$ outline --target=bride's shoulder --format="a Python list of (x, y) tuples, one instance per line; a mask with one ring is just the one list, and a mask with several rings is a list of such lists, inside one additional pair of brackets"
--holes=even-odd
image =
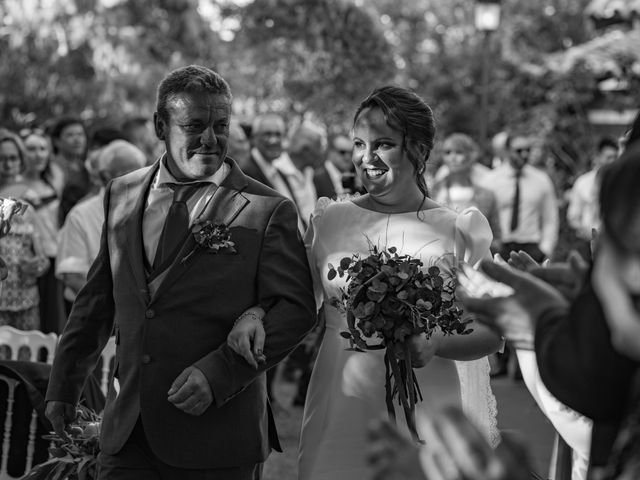
[(357, 197), (353, 196), (342, 196), (336, 199), (331, 199), (327, 197), (321, 197), (318, 199), (312, 215), (315, 218), (343, 213), (347, 211), (352, 210), (354, 205), (352, 200)]

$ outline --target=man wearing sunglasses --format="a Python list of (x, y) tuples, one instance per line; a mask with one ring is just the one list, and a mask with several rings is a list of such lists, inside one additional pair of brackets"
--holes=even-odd
[(551, 257), (558, 238), (558, 209), (557, 200), (553, 184), (547, 173), (528, 164), (533, 140), (529, 136), (518, 133), (509, 136), (506, 142), (507, 161), (492, 171), (485, 179), (486, 186), (496, 194), (503, 237), (503, 246), (500, 255), (507, 260), (511, 251), (525, 251), (538, 262)]

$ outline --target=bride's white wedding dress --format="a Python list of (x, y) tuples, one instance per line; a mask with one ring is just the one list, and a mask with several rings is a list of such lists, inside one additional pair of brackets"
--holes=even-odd
[[(434, 208), (419, 213), (384, 214), (365, 209), (350, 201), (332, 202), (321, 198), (314, 213), (306, 240), (318, 304), (324, 303), (326, 329), (310, 382), (304, 413), (299, 455), (299, 480), (346, 480), (370, 478), (371, 471), (367, 465), (367, 428), (371, 420), (386, 417), (384, 350), (357, 352), (349, 350), (349, 341), (339, 335), (347, 328), (346, 317), (326, 301), (339, 294), (339, 288), (345, 286), (345, 278), (337, 277), (331, 281), (327, 279), (328, 264), (339, 265), (340, 259), (358, 252), (366, 256), (369, 252), (369, 242), (382, 247), (396, 247), (399, 253), (421, 258), (426, 268), (450, 253), (473, 265), (483, 258), (490, 258), (489, 249), (492, 235), (487, 221), (477, 209), (471, 208), (459, 214), (445, 207)], [(444, 405), (457, 404), (473, 419), (492, 444), (496, 444), (499, 437), (496, 421), (496, 403), (489, 384), (489, 365), (486, 357), (475, 361), (460, 362), (434, 357), (426, 366), (415, 371), (424, 399), (416, 408), (425, 413)], [(407, 432), (402, 409), (396, 405), (396, 415), (399, 427)]]

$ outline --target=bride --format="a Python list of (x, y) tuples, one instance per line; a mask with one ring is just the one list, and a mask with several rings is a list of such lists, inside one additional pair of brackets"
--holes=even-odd
[[(474, 264), (483, 258), (490, 258), (489, 249), (492, 236), (487, 220), (477, 209), (469, 209), (459, 214), (429, 199), (423, 173), (433, 144), (435, 125), (430, 107), (416, 94), (398, 87), (382, 87), (370, 94), (356, 111), (353, 129), (353, 163), (368, 193), (350, 200), (332, 202), (320, 198), (305, 237), (319, 307), (324, 306), (326, 329), (313, 372), (306, 399), (299, 451), (299, 480), (347, 480), (370, 477), (372, 473), (367, 464), (367, 428), (371, 421), (386, 415), (384, 350), (361, 352), (349, 350), (349, 341), (339, 334), (348, 328), (345, 315), (331, 305), (330, 299), (339, 295), (339, 288), (345, 286), (345, 278), (328, 279), (329, 262), (337, 266), (341, 259), (357, 252), (367, 256), (371, 242), (380, 247), (396, 247), (399, 254), (408, 254), (421, 259), (426, 267), (436, 264), (445, 269), (451, 266), (438, 261), (450, 256)], [(489, 383), (489, 367), (486, 356), (499, 348), (501, 341), (499, 336), (475, 321), (472, 334), (447, 336), (435, 332), (430, 339), (413, 338), (411, 344), (424, 367), (414, 369), (424, 400), (416, 405), (418, 413), (426, 413), (444, 405), (460, 405), (493, 443), (497, 443), (496, 407)], [(401, 408), (395, 405), (400, 428), (404, 422)]]

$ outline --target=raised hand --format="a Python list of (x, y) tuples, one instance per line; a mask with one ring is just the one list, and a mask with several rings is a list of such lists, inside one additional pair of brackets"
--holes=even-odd
[(561, 263), (551, 263), (544, 267), (535, 267), (528, 270), (531, 274), (548, 283), (560, 291), (567, 300), (572, 301), (576, 298), (584, 282), (589, 266), (588, 264), (577, 251), (570, 251), (567, 262)]
[(386, 420), (376, 420), (370, 425), (369, 436), (370, 441), (367, 458), (373, 469), (373, 480), (427, 480), (420, 463), (420, 452), (417, 444), (400, 433), (397, 428)]
[(530, 274), (490, 261), (484, 260), (481, 265), (483, 271), (490, 277), (513, 288), (514, 292), (511, 296), (474, 298), (465, 293), (464, 289), (458, 289), (457, 296), (468, 312), (478, 314), (478, 320), (500, 331), (517, 348), (533, 349), (533, 334), (536, 320), (545, 312), (551, 309), (568, 309), (569, 303), (561, 293), (550, 285)]

